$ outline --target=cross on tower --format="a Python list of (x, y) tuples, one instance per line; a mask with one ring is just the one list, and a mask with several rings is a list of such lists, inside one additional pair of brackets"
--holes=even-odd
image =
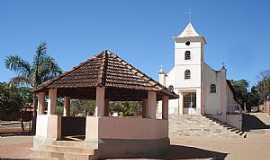
[(189, 18), (189, 22), (191, 22), (191, 17), (192, 19), (191, 15), (192, 13), (190, 8), (187, 13), (186, 11), (185, 14), (188, 14)]

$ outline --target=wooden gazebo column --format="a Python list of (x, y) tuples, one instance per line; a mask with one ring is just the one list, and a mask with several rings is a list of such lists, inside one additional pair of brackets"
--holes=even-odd
[(49, 91), (48, 112), (48, 138), (57, 140), (61, 138), (61, 116), (57, 115), (56, 111), (57, 101), (57, 89), (55, 88), (50, 88)]
[(164, 95), (162, 97), (162, 119), (163, 119), (167, 120), (168, 118), (168, 103), (169, 97)]
[(95, 116), (100, 117), (104, 116), (105, 110), (105, 87), (96, 87), (96, 103)]
[(157, 101), (156, 92), (152, 91), (148, 91), (148, 93), (145, 109), (145, 113), (146, 111), (145, 116), (146, 118), (155, 119), (156, 119), (156, 115)]
[(96, 148), (98, 148), (99, 130), (99, 118), (104, 117), (102, 116), (107, 115), (107, 108), (105, 111), (106, 104), (108, 104), (108, 100), (105, 99), (105, 87), (96, 86), (96, 105), (95, 112), (94, 116), (87, 116), (86, 121), (86, 130), (85, 141), (87, 141), (91, 147)]
[(63, 116), (70, 116), (70, 97), (64, 97), (64, 105)]
[(40, 114), (44, 114), (45, 108), (45, 93), (44, 92), (40, 92), (37, 94), (38, 98), (38, 113)]
[(49, 93), (48, 108), (48, 115), (52, 115), (56, 114), (56, 105), (57, 101), (56, 103), (57, 97), (57, 89), (55, 88), (51, 88), (50, 90), (49, 88)]

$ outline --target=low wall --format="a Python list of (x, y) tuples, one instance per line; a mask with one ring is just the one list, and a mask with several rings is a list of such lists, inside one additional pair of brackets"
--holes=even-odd
[(87, 146), (97, 151), (97, 157), (102, 158), (118, 158), (139, 157), (147, 155), (151, 156), (158, 155), (166, 153), (170, 143), (168, 136), (168, 120), (164, 120), (141, 118), (134, 118), (126, 117), (128, 118), (108, 117), (94, 117), (88, 116), (86, 122), (86, 137), (85, 142)]
[(237, 128), (238, 129), (242, 130), (242, 126), (243, 116), (241, 113), (228, 113), (227, 116), (227, 121), (226, 119), (227, 124), (231, 125), (232, 126)]
[(242, 130), (243, 117), (242, 119), (242, 113), (229, 113), (229, 111), (226, 115), (226, 116), (215, 114), (217, 115), (207, 115), (207, 117), (210, 117), (215, 119), (223, 123), (225, 123), (240, 130)]
[(168, 137), (168, 121), (166, 120), (149, 119), (143, 118), (128, 118), (106, 117), (102, 117), (100, 118), (99, 119), (99, 128), (98, 126), (99, 132), (99, 138), (112, 139), (142, 139), (157, 139), (164, 138)]
[(57, 140), (61, 138), (61, 116), (57, 115), (50, 115), (42, 114), (38, 114), (37, 116), (36, 131), (36, 135), (37, 137), (41, 137), (53, 139)]
[(168, 120), (155, 119), (139, 118), (140, 117), (133, 118), (135, 117), (131, 118), (125, 117), (127, 118), (109, 117), (96, 117), (88, 116), (86, 122), (86, 139), (90, 140), (99, 139), (97, 138), (114, 139), (128, 139), (126, 140), (133, 139), (131, 140), (138, 139), (157, 139), (164, 138), (168, 137)]
[(44, 114), (45, 115), (39, 114), (37, 115), (36, 130), (36, 136), (43, 137), (47, 137), (48, 129), (48, 116)]

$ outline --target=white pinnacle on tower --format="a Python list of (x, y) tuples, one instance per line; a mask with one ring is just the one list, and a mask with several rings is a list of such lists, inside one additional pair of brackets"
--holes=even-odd
[(167, 75), (163, 69), (163, 66), (161, 65), (159, 73), (159, 83), (163, 85), (164, 86), (166, 86), (166, 77)]

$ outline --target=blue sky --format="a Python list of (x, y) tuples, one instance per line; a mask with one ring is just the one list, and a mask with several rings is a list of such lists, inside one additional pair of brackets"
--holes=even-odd
[(25, 1), (17, 0), (4, 0), (0, 2), (0, 81), (7, 81), (15, 74), (5, 69), (4, 62), (4, 58), (11, 54), (15, 54), (19, 55), (25, 59), (31, 61), (36, 48), (39, 43), (44, 41), (48, 43), (48, 54), (54, 57), (64, 70), (69, 70), (74, 66), (105, 49), (110, 49), (135, 66), (156, 79), (158, 71), (162, 64), (167, 72), (172, 68), (174, 60), (174, 52), (173, 37), (180, 33), (188, 22), (188, 16), (186, 13), (190, 8), (192, 12), (192, 22), (197, 31), (206, 37), (207, 41), (205, 54), (206, 62), (216, 69), (221, 67), (223, 61), (228, 67), (228, 79), (247, 79), (250, 83), (255, 84), (259, 73), (270, 68), (270, 54), (269, 50), (270, 44), (270, 23), (269, 19), (270, 13), (270, 1), (244, 0), (225, 0), (221, 1), (211, 0), (205, 0), (201, 1), (193, 0), (172, 0), (168, 1), (162, 0), (122, 0), (74, 1), (32, 0)]

